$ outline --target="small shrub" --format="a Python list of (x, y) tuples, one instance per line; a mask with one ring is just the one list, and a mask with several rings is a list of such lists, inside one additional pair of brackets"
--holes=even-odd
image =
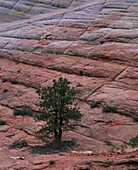
[(21, 72), (21, 69), (20, 69), (16, 72), (19, 73)]
[(110, 150), (108, 150), (112, 153), (114, 153), (116, 149), (117, 151), (119, 149), (119, 145), (115, 143), (111, 143), (110, 141), (106, 141), (104, 142), (108, 145), (106, 146), (110, 146)]
[(36, 93), (40, 93), (41, 91), (41, 86), (39, 85), (36, 91)]
[(14, 149), (18, 148), (27, 147), (28, 145), (26, 140), (21, 140), (23, 141), (16, 141), (14, 142), (10, 145), (9, 146), (10, 149)]
[(113, 159), (109, 160), (108, 158), (108, 160), (104, 162), (104, 163), (108, 165), (112, 165), (113, 163)]
[(15, 136), (15, 134), (10, 134), (12, 135), (8, 135), (5, 137), (12, 138), (10, 137)]
[(70, 142), (70, 146), (72, 146), (77, 147), (78, 145), (76, 140), (71, 140)]
[(6, 125), (6, 122), (2, 120), (0, 120), (0, 125)]
[(83, 75), (83, 71), (81, 69), (79, 72), (80, 77), (81, 76)]
[(108, 105), (104, 107), (102, 111), (104, 114), (104, 112), (107, 113), (108, 112), (117, 113), (117, 109), (118, 108), (114, 107)]
[(134, 116), (133, 119), (134, 122), (138, 122), (138, 116)]
[(87, 76), (90, 77), (91, 77), (90, 73), (86, 73)]
[(106, 145), (108, 146), (112, 146), (112, 143), (109, 141), (105, 141)]
[(100, 41), (101, 46), (103, 43), (104, 45), (104, 41)]
[(17, 84), (19, 83), (15, 80), (14, 80), (9, 81), (13, 84)]
[(56, 163), (54, 162), (56, 161), (52, 160), (48, 162), (51, 164), (49, 165), (52, 165)]
[(92, 102), (94, 103), (90, 103), (90, 108), (100, 107), (101, 102)]
[(8, 89), (4, 89), (3, 91), (4, 93), (8, 92)]
[(14, 110), (13, 114), (16, 116), (20, 115), (25, 116), (25, 115), (30, 116), (32, 116), (32, 110), (28, 108), (24, 108), (24, 107), (20, 109), (13, 108), (15, 109), (12, 110)]
[(122, 145), (120, 146), (121, 150), (122, 151), (123, 151), (128, 147), (126, 145)]
[(78, 87), (84, 87), (79, 83), (75, 86)]
[(61, 156), (64, 156), (66, 154), (61, 154), (63, 153), (57, 155)]
[(20, 62), (19, 61), (15, 61), (15, 64), (19, 64)]
[(6, 82), (8, 80), (4, 78), (2, 79), (2, 83)]
[(138, 147), (138, 135), (137, 133), (136, 137), (132, 137), (130, 140), (129, 145), (133, 147)]
[(40, 89), (38, 88), (36, 91), (36, 93), (40, 93)]
[(119, 148), (118, 144), (114, 143), (112, 143), (111, 146), (113, 151), (117, 149), (119, 149)]

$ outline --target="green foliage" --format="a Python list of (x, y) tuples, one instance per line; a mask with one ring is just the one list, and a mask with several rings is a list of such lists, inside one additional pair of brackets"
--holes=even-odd
[(23, 116), (27, 115), (28, 116), (32, 116), (32, 110), (28, 108), (23, 107), (23, 108), (18, 109), (14, 108), (13, 110), (15, 111), (12, 113), (16, 116), (21, 115)]
[(128, 147), (126, 145), (122, 145), (120, 146), (121, 150), (122, 151), (123, 151)]
[(36, 91), (36, 93), (40, 93), (41, 87), (39, 86)]
[(8, 92), (8, 89), (4, 89), (3, 91), (4, 93)]
[(120, 149), (119, 148), (118, 144), (115, 143), (111, 143), (111, 145), (110, 152), (114, 153), (116, 149)]
[(79, 72), (80, 77), (81, 76), (83, 75), (83, 71), (81, 69)]
[(23, 141), (16, 141), (9, 145), (10, 150), (11, 149), (15, 149), (18, 148), (27, 147), (28, 145), (26, 140), (21, 140)]
[(138, 115), (137, 115), (133, 117), (133, 121), (136, 122), (138, 122)]
[(104, 41), (100, 41), (100, 44), (104, 44)]
[(112, 146), (112, 143), (109, 141), (105, 141), (106, 145), (108, 146)]
[(90, 108), (100, 107), (101, 103), (102, 102), (92, 102), (94, 103), (90, 103)]
[(51, 160), (49, 161), (50, 165), (56, 164), (55, 163), (55, 161), (53, 160)]
[(132, 137), (130, 140), (129, 145), (133, 147), (138, 147), (138, 135), (137, 133), (136, 137)]
[(0, 125), (6, 125), (6, 122), (2, 120), (0, 120)]
[(2, 83), (6, 82), (8, 80), (4, 78), (2, 79)]
[(13, 84), (17, 84), (19, 83), (15, 80), (14, 80), (9, 81)]
[(79, 83), (75, 86), (78, 87), (84, 87)]
[(102, 112), (106, 112), (107, 113), (108, 112), (117, 113), (117, 109), (118, 108), (114, 107), (108, 105), (104, 107), (102, 111)]
[(38, 89), (37, 88), (36, 93), (40, 93), (40, 89)]
[(111, 160), (107, 159), (107, 161), (104, 162), (104, 164), (111, 165), (113, 164), (113, 159), (109, 159)]
[(54, 78), (53, 82), (53, 86), (52, 87), (48, 86), (49, 87), (43, 87), (40, 93), (39, 92), (39, 97), (40, 101), (39, 104), (35, 104), (39, 107), (39, 114), (35, 115), (35, 120), (38, 121), (45, 121), (45, 123), (39, 131), (37, 131), (37, 133), (46, 134), (46, 136), (47, 136), (52, 133), (55, 137), (55, 140), (57, 140), (61, 141), (62, 133), (64, 131), (74, 130), (77, 126), (78, 121), (80, 121), (82, 116), (77, 106), (78, 105), (74, 103), (75, 97), (75, 93), (74, 88), (70, 88), (69, 84), (71, 83), (65, 78), (64, 80), (61, 76), (57, 82)]

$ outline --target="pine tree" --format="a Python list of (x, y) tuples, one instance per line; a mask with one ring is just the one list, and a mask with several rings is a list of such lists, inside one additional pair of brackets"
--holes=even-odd
[(52, 133), (54, 134), (55, 140), (61, 141), (63, 131), (75, 130), (77, 126), (78, 121), (80, 121), (82, 116), (83, 116), (80, 112), (78, 107), (76, 103), (74, 103), (75, 98), (75, 94), (74, 87), (72, 88), (69, 86), (70, 82), (65, 78), (60, 77), (58, 81), (57, 82), (54, 78), (53, 82), (53, 86), (43, 87), (39, 94), (39, 98), (40, 100), (39, 104), (36, 105), (39, 106), (39, 114), (35, 115), (35, 120), (38, 121), (44, 121), (45, 123), (42, 127), (37, 133), (45, 134), (48, 135)]

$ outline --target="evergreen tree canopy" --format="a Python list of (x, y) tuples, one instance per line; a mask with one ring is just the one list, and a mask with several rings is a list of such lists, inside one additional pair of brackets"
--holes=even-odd
[(55, 138), (55, 140), (59, 140), (60, 141), (62, 136), (62, 132), (65, 131), (73, 130), (76, 128), (78, 121), (80, 121), (82, 116), (83, 116), (80, 112), (78, 107), (76, 103), (74, 103), (75, 97), (75, 93), (74, 88), (72, 88), (69, 86), (70, 82), (65, 78), (60, 77), (58, 81), (54, 79), (53, 81), (53, 85), (52, 87), (48, 86), (49, 87), (43, 87), (39, 94), (40, 101), (39, 104), (36, 105), (39, 106), (39, 114), (35, 115), (35, 120), (38, 121), (45, 121), (45, 124), (41, 126), (43, 127), (37, 132), (40, 133), (48, 135), (52, 133), (54, 134)]

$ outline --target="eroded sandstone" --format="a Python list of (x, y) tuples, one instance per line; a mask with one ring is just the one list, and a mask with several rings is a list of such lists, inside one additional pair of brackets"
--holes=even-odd
[[(138, 29), (137, 19), (138, 17), (137, 10), (138, 4), (137, 0), (96, 0), (92, 1), (86, 0), (33, 0), (29, 1), (19, 0), (1, 0), (0, 5), (0, 106), (0, 120), (6, 121), (6, 125), (0, 125), (0, 169), (56, 169), (69, 170), (92, 169), (137, 169), (138, 157), (138, 153), (137, 148), (133, 148), (128, 145), (130, 139), (138, 134), (138, 126), (137, 122), (138, 118)], [(25, 107), (31, 109), (33, 114), (39, 110), (35, 104), (39, 101), (37, 92), (42, 87), (52, 85), (52, 79), (57, 79), (61, 76), (68, 79), (75, 88), (76, 94), (76, 100), (84, 116), (76, 131), (63, 134), (63, 140), (75, 140), (77, 144), (74, 149), (73, 153), (70, 148), (67, 152), (62, 150), (58, 153), (43, 148), (44, 143), (35, 132), (40, 127), (43, 122), (39, 123), (34, 121), (33, 117), (25, 116), (15, 116), (13, 113), (15, 108), (20, 109)], [(29, 146), (22, 148), (10, 149), (9, 146), (16, 141), (22, 141), (23, 139), (27, 142)], [(109, 112), (107, 113), (102, 110), (107, 106), (116, 107), (117, 111), (116, 113)], [(32, 152), (34, 147), (36, 150)], [(43, 154), (39, 154), (43, 151)]]

